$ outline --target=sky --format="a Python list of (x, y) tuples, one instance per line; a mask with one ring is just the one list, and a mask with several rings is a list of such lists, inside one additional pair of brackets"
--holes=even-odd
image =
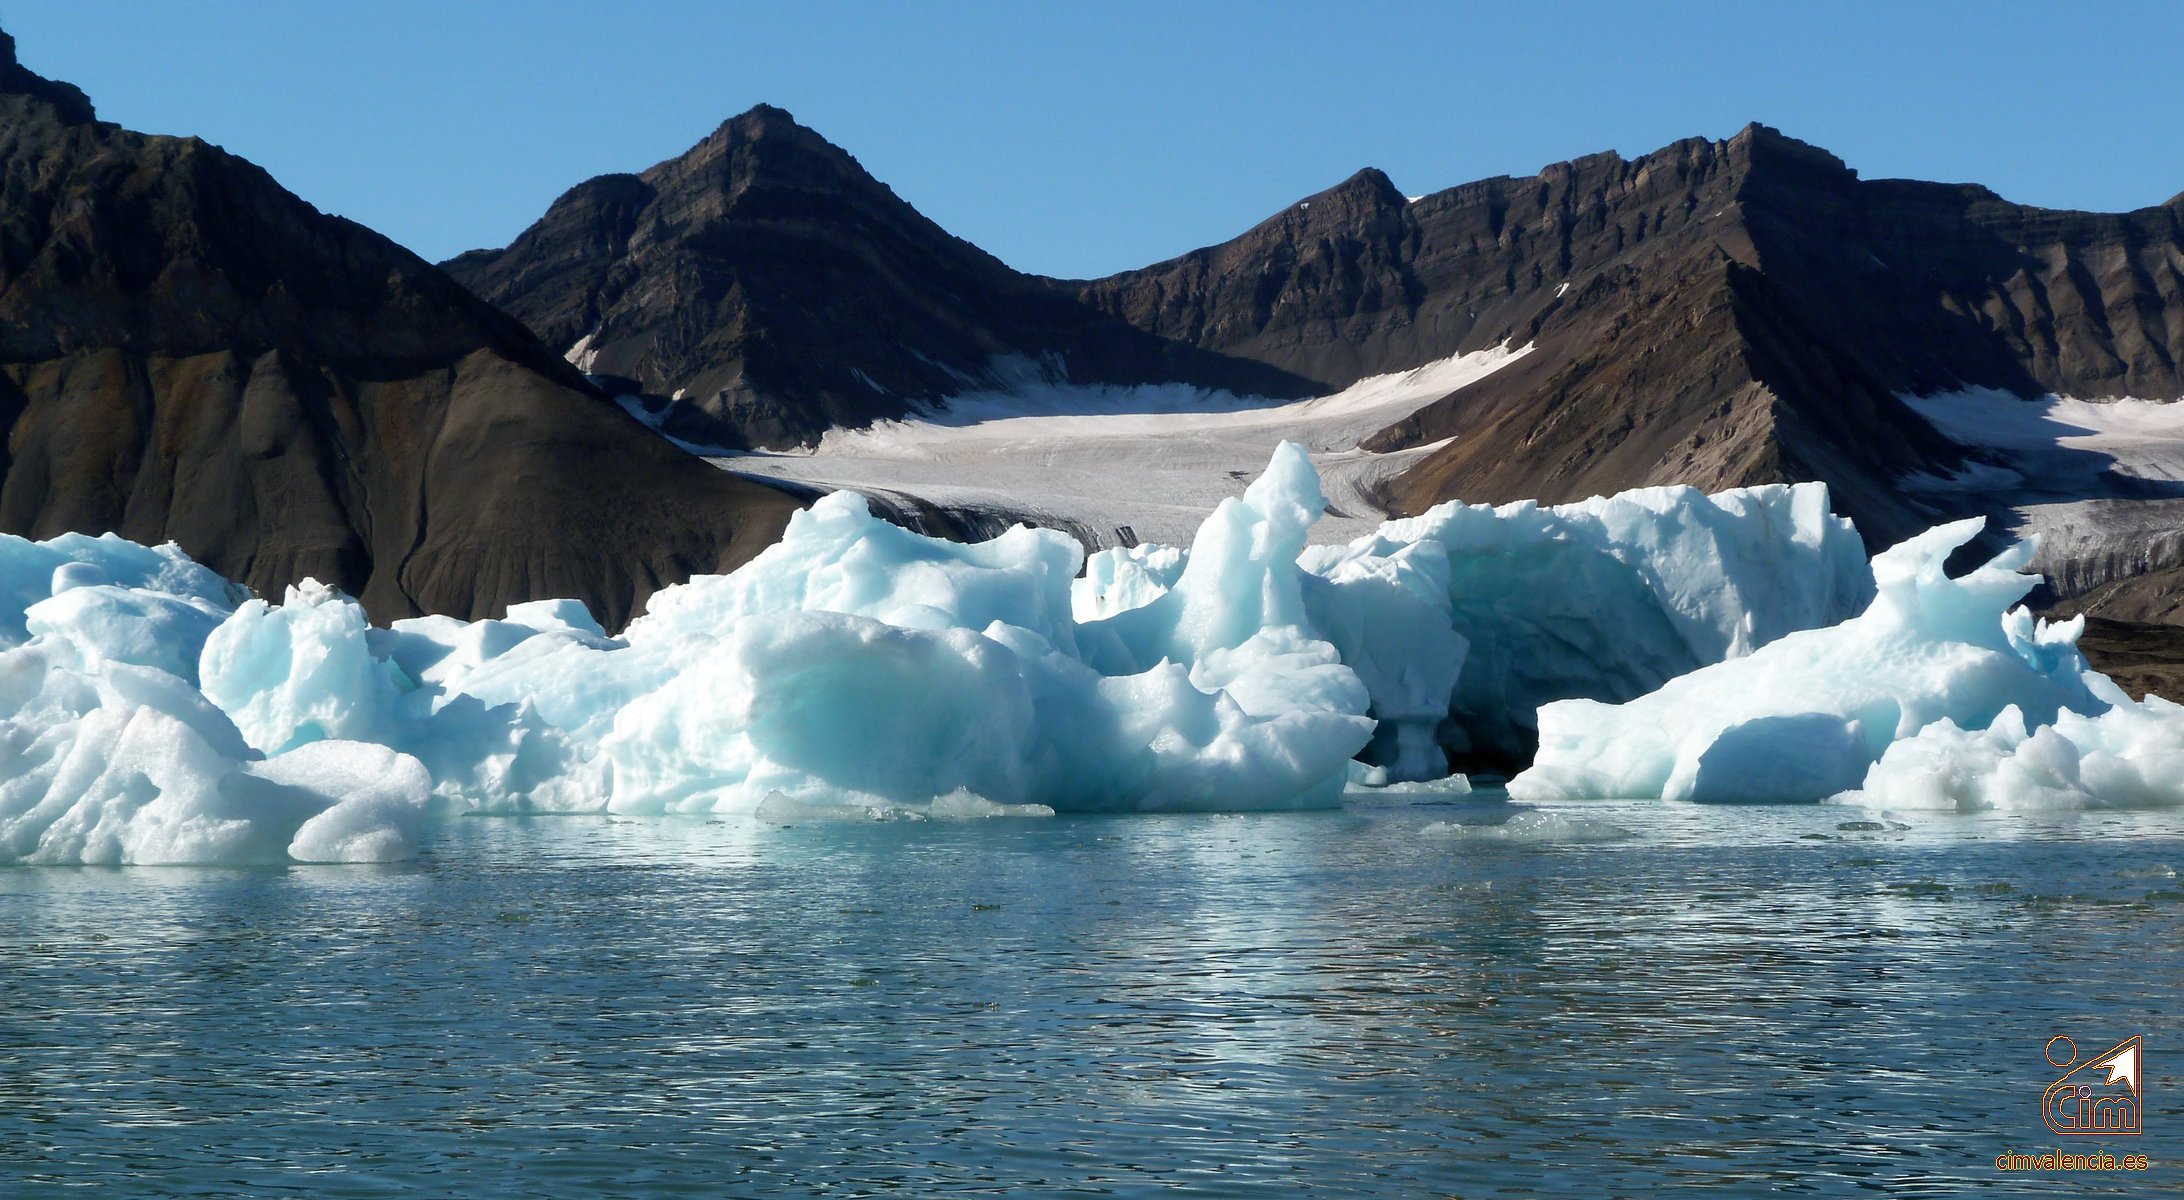
[(639, 170), (682, 152), (727, 118), (761, 101), (787, 108), (941, 225), (1027, 272), (1086, 278), (1144, 265), (1234, 236), (1285, 205), (1375, 165), (1412, 195), (1612, 149), (1633, 156), (1688, 136), (1724, 138), (1754, 119), (1833, 150), (1864, 175), (1982, 182), (2017, 202), (2114, 211), (2161, 203), (2184, 189), (2184, 95), (2173, 73), (2184, 4), (1866, 3), (1360, 4), (1261, 2), (777, 3), (327, 2), (0, 0), (0, 17), (29, 69), (83, 86), (105, 118), (142, 131), (197, 135), (257, 162), (314, 205), (368, 224), (430, 259), (508, 242), (567, 188), (598, 173)]

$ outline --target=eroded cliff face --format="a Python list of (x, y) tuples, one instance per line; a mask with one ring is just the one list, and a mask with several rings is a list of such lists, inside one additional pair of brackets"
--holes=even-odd
[(1079, 285), (1088, 301), (1141, 327), (1235, 354), (1281, 364), (1329, 388), (1507, 340), (1532, 341), (1541, 329), (1568, 321), (1582, 302), (1568, 295), (1602, 270), (1682, 257), (1696, 244), (1748, 259), (1751, 248), (1733, 216), (1721, 207), (1734, 182), (1723, 177), (1730, 164), (1703, 142), (1690, 140), (1633, 163), (1609, 153), (1551, 167), (1536, 179), (1492, 179), (1407, 201), (1384, 175), (1370, 169), (1277, 215), (1235, 240), (1150, 267)]
[(2184, 397), (2184, 232), (2177, 203), (2126, 214), (2061, 213), (2012, 205), (1979, 187), (1862, 180), (1830, 154), (1755, 125), (1724, 142), (1688, 140), (1634, 160), (1604, 154), (1549, 168), (1534, 179), (1491, 179), (1407, 202), (1372, 171), (1280, 214), (1237, 239), (1149, 268), (1079, 285), (1087, 301), (1151, 331), (1293, 371), (1328, 386), (1509, 340), (1540, 347), (1519, 369), (1486, 379), (1381, 435), (1381, 449), (1457, 439), (1395, 484), (1391, 500), (1412, 511), (1446, 498), (1563, 500), (1650, 483), (1727, 484), (1822, 478), (1834, 485), (1839, 506), (1882, 541), (1935, 519), (1895, 485), (1905, 471), (1954, 467), (1961, 453), (1892, 398), (1978, 384), (2031, 393)]
[(812, 443), (829, 430), (904, 415), (911, 400), (946, 397), (991, 379), (996, 361), (1027, 360), (1056, 375), (1106, 382), (1183, 380), (1287, 396), (1309, 393), (1310, 384), (1254, 362), (1232, 359), (1147, 334), (1088, 308), (1067, 290), (1014, 270), (927, 220), (843, 152), (778, 109), (763, 105), (727, 122), (690, 151), (637, 175), (606, 175), (577, 186), (504, 250), (471, 252), (444, 264), (454, 276), (529, 324), (550, 345), (612, 387), (681, 400), (667, 409), (670, 431), (693, 441), (733, 446), (782, 446)]
[(1940, 515), (1896, 486), (1906, 472), (1953, 470), (1963, 455), (1893, 397), (1966, 386), (2168, 398), (2184, 395), (2180, 203), (2121, 215), (2058, 213), (2011, 205), (1979, 187), (1863, 180), (1832, 155), (1756, 124), (1725, 141), (1689, 139), (1633, 160), (1609, 153), (1409, 200), (1373, 169), (1287, 208), (1234, 240), (1099, 281), (1042, 280), (1019, 274), (925, 220), (843, 152), (777, 110), (762, 107), (731, 121), (687, 154), (639, 175), (604, 176), (577, 187), (506, 250), (466, 254), (449, 268), (612, 385), (684, 400), (667, 408), (672, 433), (732, 445), (811, 444), (827, 429), (902, 415), (910, 403), (980, 387), (995, 360), (1034, 359), (1079, 382), (1185, 381), (1280, 397), (1317, 392), (1507, 341), (1539, 347), (1525, 362), (1424, 410), (1371, 443), (1384, 449), (1456, 439), (1390, 487), (1394, 506), (1415, 511), (1443, 499), (1559, 501), (1649, 484), (1729, 485), (1823, 478), (1876, 542), (1903, 536)]
[(361, 226), (317, 212), (251, 164), (199, 140), (146, 136), (100, 122), (78, 90), (41, 79), (16, 63), (13, 40), (0, 33), (0, 531), (30, 535), (114, 531), (143, 542), (176, 541), (211, 568), (269, 594), (309, 574), (355, 593), (380, 620), (432, 611), (474, 618), (541, 596), (580, 596), (607, 622), (620, 623), (659, 585), (746, 559), (775, 537), (795, 503), (777, 492), (727, 477), (661, 441), (607, 400), (525, 329), (428, 264)]
[(1632, 160), (1610, 153), (1410, 199), (1373, 169), (1288, 207), (1234, 240), (1102, 280), (1062, 281), (1022, 276), (931, 224), (842, 152), (773, 108), (737, 117), (687, 154), (636, 176), (605, 176), (575, 188), (507, 250), (468, 254), (450, 267), (612, 386), (664, 396), (670, 433), (725, 445), (813, 444), (828, 428), (861, 425), (990, 382), (994, 362), (1031, 359), (1079, 383), (1184, 381), (1273, 396), (1309, 394), (1506, 342), (1536, 347), (1522, 362), (1427, 407), (1367, 442), (1381, 450), (1445, 443), (1385, 488), (1389, 507), (1416, 512), (1446, 499), (1566, 501), (1640, 486), (1822, 480), (1876, 545), (1979, 507), (1980, 496), (1907, 493), (1905, 476), (1957, 472), (1968, 456), (1896, 399), (1966, 386), (2171, 399), (2184, 393), (2184, 200), (2128, 214), (2063, 213), (2012, 205), (1979, 187), (1861, 179), (1835, 156), (1756, 124), (1725, 140), (1688, 139)]

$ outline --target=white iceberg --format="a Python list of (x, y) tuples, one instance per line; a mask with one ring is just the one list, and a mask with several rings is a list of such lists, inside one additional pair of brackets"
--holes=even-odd
[(835, 493), (796, 517), (783, 539), (741, 570), (664, 589), (620, 637), (610, 638), (570, 601), (517, 605), (501, 620), (466, 622), (431, 616), (372, 630), (355, 601), (309, 582), (290, 589), (279, 605), (248, 599), (199, 637), (200, 706), (224, 723), (231, 758), (281, 760), (327, 742), (371, 741), (421, 760), (441, 805), (454, 809), (752, 813), (764, 803), (966, 815), (973, 810), (1226, 810), (1336, 806), (1351, 760), (1373, 732), (1366, 690), (1332, 646), (1312, 635), (1295, 558), (1324, 504), (1303, 451), (1285, 446), (1262, 478), (1207, 519), (1196, 557), (1143, 606), (1080, 625), (1071, 598), (1082, 551), (1063, 534), (1022, 527), (975, 546), (922, 537), (873, 517), (859, 496)]
[(2051, 725), (2029, 728), (2022, 710), (2009, 706), (1985, 730), (1967, 730), (1946, 719), (1891, 745), (1867, 774), (1860, 788), (1837, 799), (1884, 809), (1962, 811), (2162, 807), (2184, 805), (2184, 706), (2150, 695), (2142, 702), (2123, 701), (2095, 717), (2064, 710)]
[[(1856, 787), (1892, 743), (1947, 720), (2021, 759), (2121, 699), (2075, 655), (2072, 630), (2000, 615), (2031, 583), (2008, 558), (1959, 581), (1939, 569), (1971, 527), (1942, 529), (1876, 559), (1881, 592), (1862, 616), (1831, 629), (1794, 633), (1858, 608), (1874, 581), (1818, 485), (1745, 489), (1712, 497), (1673, 487), (1555, 508), (1444, 506), (1343, 547), (1304, 549), (1326, 502), (1303, 449), (1284, 443), (1259, 479), (1208, 517), (1191, 552), (1149, 546), (1100, 556), (1080, 580), (1081, 551), (1064, 534), (1022, 527), (977, 546), (926, 538), (877, 519), (855, 494), (834, 493), (793, 519), (784, 538), (738, 571), (663, 589), (630, 628), (611, 638), (573, 601), (518, 604), (496, 621), (423, 617), (375, 630), (353, 599), (306, 581), (274, 604), (252, 598), (178, 554), (108, 538), (0, 539), (0, 861), (253, 862), (387, 859), (414, 853), (428, 811), (995, 813), (1276, 809), (1339, 805), (1347, 783), (1443, 776), (1442, 736), (1502, 747), (1541, 698), (1646, 694), (1623, 705), (1565, 700), (1542, 710), (1540, 764), (1511, 783), (1512, 795), (1806, 800)], [(2125, 789), (2124, 763), (2164, 788), (2171, 713), (2152, 707), (2078, 740), (2081, 779)], [(2040, 735), (1993, 722), (2011, 704)], [(1903, 790), (1882, 770), (1874, 794)]]
[(1426, 540), (1401, 545), (1383, 554), (1357, 543), (1341, 554), (1315, 556), (1317, 571), (1308, 577), (1307, 604), (1318, 632), (1333, 645), (1366, 685), (1378, 725), (1366, 756), (1396, 781), (1433, 780), (1450, 775), (1450, 764), (1438, 741), (1470, 649), (1470, 639), (1455, 627), (1447, 550), (1436, 541)]
[(1143, 606), (1171, 589), (1180, 577), (1187, 553), (1180, 547), (1152, 543), (1138, 546), (1109, 548), (1086, 556), (1082, 573), (1072, 584), (1072, 609), (1077, 621), (1087, 623)]
[(2010, 708), (2034, 726), (2050, 725), (2063, 713), (2098, 714), (2124, 699), (2112, 683), (2088, 668), (2074, 646), (2083, 621), (2048, 626), (2015, 605), (2038, 580), (2020, 571), (2033, 549), (2022, 545), (1957, 579), (1944, 573), (1944, 560), (1980, 532), (1978, 519), (1931, 529), (1873, 559), (1877, 595), (1864, 613), (1837, 626), (1789, 634), (1747, 655), (1681, 676), (1643, 697), (1618, 705), (1575, 699), (1547, 705), (1539, 711), (1540, 748), (1534, 764), (1508, 784), (1512, 799), (1647, 798), (1717, 802), (1811, 802), (1859, 787), (1893, 744), (1947, 720), (1959, 729), (1986, 729)]
[[(1451, 699), (1447, 734), (1457, 750), (1485, 761), (1521, 762), (1531, 747), (1533, 713), (1546, 703), (1574, 696), (1609, 702), (1633, 699), (1693, 670), (1744, 655), (1795, 631), (1834, 624), (1856, 613), (1872, 595), (1871, 577), (1858, 536), (1849, 522), (1830, 514), (1825, 484), (1740, 488), (1711, 496), (1688, 487), (1657, 487), (1548, 508), (1528, 501), (1496, 507), (1449, 502), (1342, 547), (1316, 547), (1303, 558), (1306, 568), (1340, 586), (1356, 579), (1378, 560), (1401, 560), (1415, 578), (1444, 580), (1448, 627), (1466, 643)], [(1416, 642), (1422, 666), (1447, 656), (1446, 643)], [(1361, 668), (1368, 682), (1385, 674)]]
[[(1314, 546), (1301, 551), (1309, 624), (1365, 682), (1379, 726), (1366, 757), (1400, 781), (1446, 775), (1443, 739), (1470, 760), (1512, 767), (1530, 755), (1535, 710), (1569, 696), (1616, 702), (1640, 696), (1691, 670), (1744, 655), (1793, 631), (1834, 624), (1859, 612), (1874, 594), (1871, 573), (1854, 527), (1829, 512), (1825, 484), (1755, 486), (1708, 495), (1688, 487), (1658, 487), (1549, 508), (1530, 501), (1491, 507), (1449, 502), (1341, 546)], [(1146, 607), (1177, 576), (1183, 551), (1143, 546), (1093, 555), (1075, 594), (1077, 612), (1108, 615)]]
[(249, 748), (231, 720), (184, 679), (170, 672), (113, 659), (60, 633), (45, 633), (0, 653), (0, 862), (92, 864), (251, 864), (386, 861), (414, 855), (431, 780), (421, 763), (382, 746), (329, 740), (269, 759)]
[(206, 604), (225, 614), (248, 593), (191, 560), (175, 546), (145, 547), (111, 534), (94, 537), (70, 532), (41, 543), (0, 534), (0, 650), (20, 645), (33, 635), (26, 627), (29, 610), (43, 600), (85, 586), (113, 586), (143, 595)]
[[(1293, 559), (1322, 503), (1303, 451), (1288, 446), (1242, 498), (1225, 501), (1203, 527), (1197, 553), (1172, 588), (1147, 606), (1081, 626), (1074, 620), (1070, 588), (1082, 551), (1064, 534), (1021, 527), (978, 546), (929, 539), (878, 520), (854, 494), (834, 493), (793, 519), (784, 539), (735, 573), (664, 590), (614, 648), (573, 647), (535, 659), (523, 673), (451, 680), (450, 689), (490, 702), (537, 696), (540, 715), (580, 739), (596, 738), (604, 783), (615, 811), (749, 811), (776, 791), (791, 801), (920, 806), (962, 788), (1001, 805), (1041, 803), (1065, 810), (1224, 810), (1330, 806), (1339, 802), (1348, 761), (1372, 733), (1364, 689), (1334, 650), (1307, 631)], [(590, 696), (569, 695), (566, 681), (584, 680)]]

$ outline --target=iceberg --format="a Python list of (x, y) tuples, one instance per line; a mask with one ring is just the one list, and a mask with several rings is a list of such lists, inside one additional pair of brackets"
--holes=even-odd
[[(199, 691), (174, 655), (191, 637), (204, 638), (198, 605), (224, 593), (193, 572), (146, 576), (127, 569), (145, 549), (126, 544), (98, 546), (82, 541), (62, 548), (71, 560), (50, 573), (49, 595), (26, 604), (33, 592), (21, 577), (4, 576), (8, 597), (0, 619), (26, 636), (0, 652), (0, 862), (87, 864), (259, 864), (390, 861), (415, 854), (431, 780), (421, 762), (380, 745), (330, 739), (271, 758), (249, 747), (233, 720)], [(36, 544), (0, 537), (0, 554), (14, 564), (37, 561)], [(172, 633), (179, 644), (159, 646), (151, 633)], [(120, 616), (121, 624), (102, 628), (90, 617)], [(118, 578), (144, 585), (133, 588), (105, 581)], [(180, 596), (149, 590), (176, 587)]]
[(282, 605), (246, 600), (204, 642), (199, 669), (205, 696), (233, 720), (252, 749), (277, 756), (330, 738), (395, 746), (424, 763), (438, 798), (461, 809), (582, 808), (596, 788), (570, 770), (571, 749), (566, 738), (537, 718), (529, 700), (490, 704), (447, 692), (437, 682), (514, 655), (526, 642), (608, 644), (581, 604), (565, 601), (512, 605), (507, 619), (468, 623), (437, 616), (398, 622), (389, 630), (372, 629), (359, 603), (308, 579), (287, 589)]
[(1082, 574), (1072, 584), (1072, 610), (1077, 621), (1087, 623), (1147, 605), (1174, 586), (1180, 576), (1187, 553), (1179, 547), (1151, 543), (1137, 546), (1104, 549), (1086, 557)]
[(1406, 543), (1384, 554), (1353, 544), (1349, 553), (1317, 557), (1317, 571), (1308, 574), (1307, 606), (1322, 637), (1334, 645), (1366, 686), (1378, 726), (1364, 756), (1383, 771), (1386, 779), (1411, 782), (1438, 779), (1450, 774), (1450, 763), (1438, 740), (1471, 648), (1470, 638), (1457, 630), (1447, 551), (1439, 542), (1428, 540)]
[(1325, 503), (1301, 448), (1284, 447), (1263, 477), (1208, 518), (1195, 557), (1149, 555), (1168, 575), (1146, 603), (1080, 623), (1072, 597), (1082, 551), (1064, 534), (1022, 527), (975, 546), (924, 537), (879, 520), (855, 494), (830, 495), (796, 517), (783, 539), (734, 574), (700, 577), (657, 593), (645, 614), (613, 638), (573, 601), (521, 603), (494, 621), (423, 617), (373, 629), (355, 600), (308, 580), (272, 603), (245, 594), (168, 547), (146, 549), (114, 538), (0, 539), (0, 862), (252, 863), (388, 860), (416, 853), (421, 822), (433, 811), (802, 812), (812, 808), (953, 818), (1050, 812), (1275, 809), (1339, 805), (1352, 758), (1373, 733), (1366, 686), (1309, 624), (1296, 557)]
[(2051, 725), (2030, 727), (2021, 709), (2009, 706), (1984, 730), (1966, 730), (1947, 718), (1889, 747), (1867, 774), (1860, 788), (1837, 799), (1883, 809), (1959, 811), (2164, 807), (2184, 805), (2184, 707), (2151, 694), (2142, 702), (2123, 701), (2095, 716), (2064, 710)]
[[(21, 645), (34, 634), (27, 627), (32, 606), (80, 587), (115, 587), (149, 602), (169, 598), (192, 607), (202, 605), (223, 615), (248, 595), (245, 590), (192, 561), (173, 545), (148, 548), (110, 534), (96, 537), (69, 532), (42, 543), (0, 534), (0, 650)], [(100, 631), (125, 639), (137, 637), (140, 631), (125, 629), (118, 623)], [(57, 610), (47, 609), (54, 619), (60, 619)]]
[[(1344, 545), (1307, 547), (1299, 553), (1309, 625), (1365, 682), (1379, 727), (1364, 757), (1397, 780), (1426, 780), (1448, 774), (1447, 747), (1465, 762), (1511, 768), (1531, 757), (1534, 712), (1543, 704), (1573, 696), (1615, 703), (1636, 698), (1691, 670), (1745, 655), (1791, 632), (1835, 624), (1860, 612), (1874, 593), (1863, 545), (1851, 523), (1830, 514), (1825, 484), (1760, 485), (1711, 495), (1686, 487), (1648, 488), (1561, 506), (1443, 504)], [(1078, 614), (1103, 617), (1147, 607), (1179, 577), (1196, 550), (1142, 546), (1092, 555), (1073, 596)]]
[[(565, 736), (575, 785), (555, 805), (604, 794), (617, 812), (747, 811), (776, 791), (789, 801), (915, 806), (959, 787), (1003, 803), (1050, 803), (1063, 810), (1232, 809), (1334, 804), (1359, 745), (1394, 781), (1447, 776), (1440, 740), (1451, 718), (1512, 758), (1522, 753), (1530, 705), (1561, 696), (1633, 697), (1677, 674), (1858, 611), (1873, 588), (1855, 530), (1829, 513), (1823, 485), (1771, 486), (1708, 496), (1689, 488), (1659, 488), (1557, 508), (1446, 505), (1341, 548), (1304, 547), (1326, 504), (1305, 451), (1285, 442), (1258, 480), (1207, 518), (1191, 550), (1145, 545), (1083, 557), (1066, 535), (1022, 526), (976, 546), (927, 538), (877, 519), (854, 493), (834, 493), (794, 520), (783, 540), (737, 572), (664, 589), (617, 640), (574, 626), (552, 636), (497, 634), (491, 652), (447, 648), (476, 628), (435, 618), (395, 625), (393, 658), (439, 698), (465, 697), (490, 710), (522, 703), (541, 728)], [(429, 745), (399, 742), (435, 765)]]
[(2102, 714), (2125, 699), (2112, 682), (2090, 670), (2074, 646), (2083, 620), (2049, 626), (2016, 605), (2038, 580), (2022, 571), (2034, 548), (2023, 544), (1956, 579), (1945, 574), (1944, 561), (1981, 531), (1981, 519), (1937, 527), (1873, 558), (1876, 596), (1863, 613), (1838, 625), (1788, 634), (1748, 654), (1676, 678), (1648, 695), (1620, 704), (1568, 699), (1539, 709), (1540, 748), (1534, 764), (1507, 785), (1512, 799), (1653, 798), (1707, 802), (1794, 802), (1819, 800), (1859, 788), (1899, 743), (1933, 729), (1925, 751), (1902, 749), (1877, 777), (1884, 794), (1913, 772), (1913, 755), (1969, 749), (1962, 730), (2019, 730), (2013, 746), (2031, 746), (2022, 730)]
[(510, 723), (492, 744), (505, 756), (508, 736), (530, 735), (548, 775), (516, 762), (512, 774), (527, 793), (500, 799), (505, 806), (645, 813), (753, 813), (761, 804), (917, 808), (962, 791), (1004, 806), (1042, 804), (1073, 811), (1232, 810), (1337, 805), (1349, 760), (1372, 733), (1364, 689), (1332, 648), (1305, 630), (1293, 557), (1321, 503), (1300, 449), (1208, 519), (1199, 565), (1147, 609), (1080, 625), (1071, 589), (1083, 552), (1067, 535), (1022, 526), (974, 546), (925, 537), (878, 519), (855, 493), (832, 493), (793, 519), (782, 540), (736, 572), (663, 589), (617, 639), (567, 618), (558, 629), (511, 610), (508, 629), (481, 642), (476, 626), (439, 618), (397, 623), (383, 639), (386, 655), (418, 689), (391, 741), (450, 774), (467, 768), (426, 725), (460, 703)]
[[(1745, 487), (1711, 495), (1686, 487), (1655, 487), (1553, 507), (1527, 502), (1493, 506), (1449, 502), (1340, 547), (1316, 547), (1303, 558), (1304, 568), (1342, 588), (1378, 573), (1383, 559), (1415, 578), (1408, 589), (1424, 601), (1429, 578), (1445, 592), (1446, 624), (1465, 642), (1441, 737), (1466, 760), (1511, 767), (1529, 757), (1535, 735), (1532, 714), (1549, 702), (1576, 697), (1611, 703), (1633, 699), (1693, 670), (1743, 656), (1795, 631), (1836, 624), (1864, 608), (1874, 587), (1862, 544), (1850, 522), (1830, 514), (1825, 484)], [(1391, 688), (1406, 713), (1397, 723), (1424, 722), (1423, 708)], [(1446, 640), (1419, 662), (1424, 665), (1456, 652)], [(1432, 731), (1421, 727), (1401, 749), (1421, 744)]]
[(1290, 446), (1240, 498), (1227, 499), (1204, 524), (1199, 553), (1155, 603), (1080, 626), (1071, 598), (1082, 550), (1067, 535), (1022, 526), (977, 546), (930, 539), (878, 520), (855, 494), (833, 493), (793, 520), (783, 539), (737, 572), (665, 590), (623, 636), (627, 648), (575, 649), (538, 659), (536, 671), (483, 688), (466, 679), (452, 686), (489, 702), (539, 694), (553, 677), (592, 679), (605, 690), (590, 700), (557, 696), (538, 711), (582, 739), (594, 736), (615, 811), (749, 811), (775, 792), (792, 802), (842, 801), (870, 807), (920, 805), (962, 789), (1002, 805), (1042, 803), (1064, 811), (1231, 810), (1337, 805), (1350, 758), (1372, 734), (1365, 690), (1333, 649), (1306, 629), (1293, 559), (1322, 504), (1303, 450)]
[(1191, 550), (1138, 546), (1090, 558), (1065, 534), (1022, 526), (975, 546), (925, 537), (879, 519), (855, 493), (824, 496), (739, 571), (663, 588), (630, 626), (611, 636), (575, 601), (521, 603), (491, 621), (422, 617), (374, 629), (355, 600), (307, 580), (274, 602), (250, 597), (175, 550), (72, 535), (43, 543), (0, 537), (0, 862), (267, 862), (387, 860), (413, 854), (431, 813), (485, 811), (969, 816), (1057, 811), (1214, 811), (1334, 807), (1349, 786), (1447, 777), (1444, 749), (1516, 755), (1539, 703), (1540, 762), (1510, 785), (1515, 797), (1657, 795), (1696, 799), (1810, 799), (1858, 787), (1904, 795), (1918, 751), (1890, 746), (1932, 727), (1934, 756), (2034, 760), (2062, 737), (2100, 788), (2166, 787), (2173, 712), (2149, 707), (2079, 727), (2122, 699), (2074, 653), (2075, 627), (2042, 627), (2008, 608), (2030, 584), (2008, 557), (1955, 581), (1939, 565), (1974, 529), (1950, 526), (1866, 563), (1817, 484), (1744, 489), (1715, 496), (1667, 487), (1558, 507), (1445, 505), (1340, 547), (1305, 548), (1327, 504), (1307, 454), (1285, 442), (1258, 479), (1207, 517)]

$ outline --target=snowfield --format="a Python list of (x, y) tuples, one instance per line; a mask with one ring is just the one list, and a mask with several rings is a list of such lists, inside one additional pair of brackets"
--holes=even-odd
[(2184, 404), (2131, 399), (2095, 400), (2053, 396), (2027, 400), (2001, 390), (1975, 389), (1902, 400), (1944, 435), (1981, 452), (1988, 461), (1975, 461), (1950, 479), (1919, 472), (1900, 481), (1907, 491), (1924, 496), (1939, 512), (1988, 514), (2002, 533), (2039, 543), (2031, 568), (2047, 577), (2060, 597), (2076, 596), (2117, 578), (2184, 564)]
[(878, 502), (904, 506), (909, 497), (945, 506), (1073, 531), (1092, 548), (1148, 542), (1185, 544), (1218, 504), (1261, 470), (1279, 443), (1303, 444), (1321, 478), (1330, 511), (1310, 532), (1313, 544), (1341, 542), (1371, 531), (1385, 515), (1372, 490), (1437, 448), (1434, 444), (1385, 454), (1359, 450), (1360, 442), (1430, 403), (1516, 362), (1531, 350), (1504, 346), (1455, 357), (1400, 373), (1369, 378), (1328, 396), (1298, 401), (1276, 401), (1178, 385), (1116, 387), (1057, 384), (1035, 363), (998, 364), (1015, 383), (925, 406), (917, 418), (828, 434), (813, 451), (707, 454), (724, 470), (824, 489), (860, 491)]
[(2054, 396), (2029, 400), (1993, 389), (1975, 389), (1923, 397), (1904, 397), (1904, 402), (1944, 434), (1964, 444), (2005, 451), (2027, 490), (2060, 491), (2078, 495), (2102, 485), (2100, 475), (2110, 472), (2129, 479), (2184, 482), (2184, 404), (2131, 399), (2091, 400)]

